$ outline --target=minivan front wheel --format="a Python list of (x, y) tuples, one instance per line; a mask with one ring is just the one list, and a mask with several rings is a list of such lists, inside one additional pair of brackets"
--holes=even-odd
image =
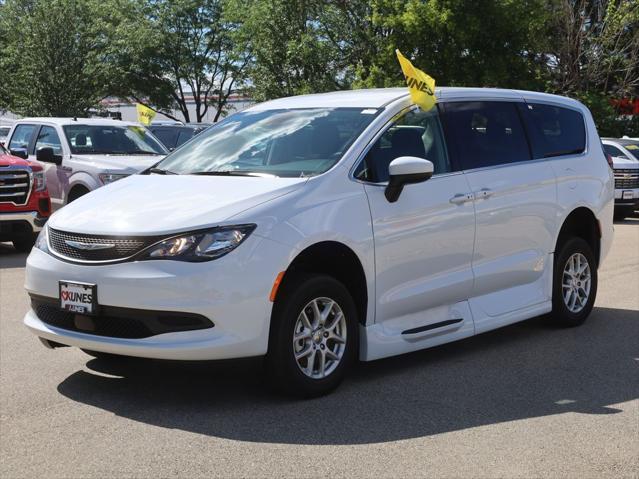
[(338, 386), (355, 357), (357, 349), (357, 329), (356, 310), (353, 300), (345, 286), (334, 278), (324, 275), (304, 275), (291, 278), (286, 282), (290, 285), (282, 290), (274, 307), (274, 311), (267, 363), (270, 375), (279, 389), (291, 394), (304, 397), (313, 397), (326, 394)]
[(597, 268), (593, 252), (588, 243), (581, 238), (573, 237), (566, 241), (561, 248), (555, 262), (553, 293), (553, 306), (552, 317), (556, 324), (569, 327), (580, 325), (585, 321), (592, 310), (595, 301), (597, 288)]

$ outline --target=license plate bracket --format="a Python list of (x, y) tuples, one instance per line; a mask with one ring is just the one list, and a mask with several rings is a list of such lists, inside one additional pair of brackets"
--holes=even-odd
[(97, 295), (97, 285), (93, 284), (70, 281), (59, 281), (59, 292), (60, 308), (68, 312), (86, 315), (96, 315), (98, 310)]

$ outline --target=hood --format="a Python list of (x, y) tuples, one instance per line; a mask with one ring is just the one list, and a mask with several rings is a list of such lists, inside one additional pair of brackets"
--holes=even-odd
[(265, 202), (294, 191), (306, 182), (307, 178), (222, 177), (183, 175), (134, 175), (98, 189), (69, 204), (54, 214), (47, 223), (53, 228), (77, 233), (112, 235), (144, 235), (169, 234), (217, 225), (237, 214)]
[(160, 161), (165, 155), (113, 155), (101, 154), (103, 155), (93, 154), (80, 155), (74, 154), (72, 158), (80, 160), (84, 163), (88, 163), (92, 165), (97, 169), (107, 170), (110, 172), (120, 172), (132, 174), (139, 172), (150, 167)]
[(28, 161), (12, 155), (0, 154), (0, 167), (5, 166), (3, 167), (12, 166), (25, 166), (29, 167), (33, 165)]
[(613, 168), (615, 169), (619, 168), (620, 169), (639, 169), (639, 161), (630, 159), (623, 157), (613, 157)]

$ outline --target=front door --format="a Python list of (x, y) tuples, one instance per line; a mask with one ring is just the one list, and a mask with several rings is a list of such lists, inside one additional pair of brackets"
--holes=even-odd
[(36, 154), (39, 149), (47, 147), (53, 149), (54, 155), (58, 155), (63, 157), (63, 162), (60, 166), (52, 163), (42, 163), (45, 173), (47, 186), (51, 199), (52, 205), (54, 210), (62, 206), (65, 199), (64, 195), (68, 188), (70, 172), (71, 169), (65, 165), (63, 148), (58, 134), (56, 130), (53, 126), (43, 125), (39, 130), (32, 153), (32, 159), (36, 159)]
[[(473, 324), (466, 301), (472, 289), (473, 277), (471, 266), (475, 224), (474, 211), (469, 187), (463, 173), (451, 171), (437, 108), (427, 112), (414, 108), (392, 123), (373, 145), (355, 172), (356, 177), (363, 181), (370, 207), (375, 243), (376, 285), (376, 325), (390, 340), (402, 338), (394, 353), (432, 345), (424, 343), (437, 334), (441, 338), (456, 335), (462, 337), (473, 334)], [(434, 177), (422, 183), (407, 185), (396, 202), (390, 203), (383, 194), (388, 180), (388, 166), (393, 159), (402, 156), (413, 156), (428, 159), (434, 164)]]

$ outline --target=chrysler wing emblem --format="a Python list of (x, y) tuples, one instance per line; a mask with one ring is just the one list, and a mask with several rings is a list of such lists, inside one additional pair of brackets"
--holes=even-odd
[(89, 243), (77, 241), (69, 240), (64, 240), (67, 245), (73, 248), (81, 250), (90, 251), (102, 250), (107, 249), (114, 248), (116, 244), (108, 243)]

